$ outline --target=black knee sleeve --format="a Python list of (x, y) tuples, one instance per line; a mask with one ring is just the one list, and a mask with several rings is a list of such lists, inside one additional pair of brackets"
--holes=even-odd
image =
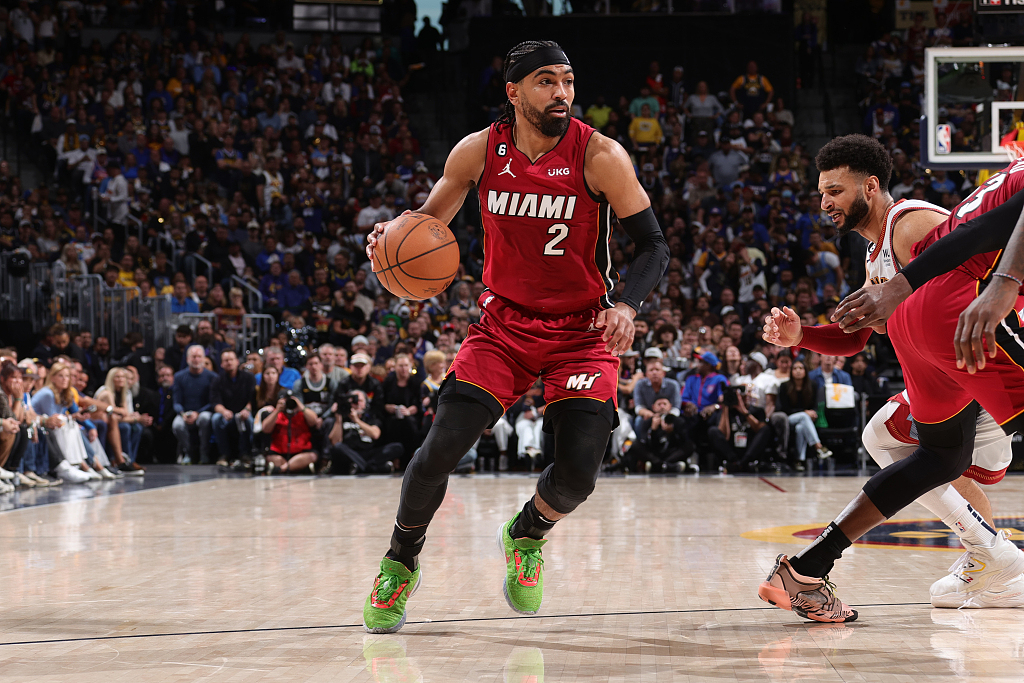
[(545, 469), (538, 483), (538, 493), (544, 502), (559, 513), (568, 514), (577, 508), (593, 491), (613, 425), (605, 414), (572, 409), (561, 411), (555, 416), (547, 416), (553, 426), (555, 443), (554, 463)]
[(916, 423), (920, 444), (913, 454), (886, 467), (872, 477), (863, 488), (864, 492), (887, 519), (923, 494), (939, 486), (954, 481), (971, 465), (973, 452), (978, 409), (977, 403), (973, 403), (951, 420), (933, 425)]
[(491, 409), (472, 398), (456, 394), (439, 404), (434, 421), (422, 445), (416, 452), (405, 472), (397, 520), (405, 526), (419, 526), (429, 523), (444, 498), (449, 475), (494, 419)]

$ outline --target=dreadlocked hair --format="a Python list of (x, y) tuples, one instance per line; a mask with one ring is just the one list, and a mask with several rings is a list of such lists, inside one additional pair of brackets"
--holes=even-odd
[[(522, 58), (540, 48), (551, 47), (561, 49), (560, 45), (553, 41), (524, 41), (512, 48), (507, 54), (504, 60), (503, 72), (506, 82), (510, 68)], [(515, 112), (514, 105), (506, 99), (503, 110), (496, 121), (498, 129), (505, 125), (512, 126), (515, 121)]]

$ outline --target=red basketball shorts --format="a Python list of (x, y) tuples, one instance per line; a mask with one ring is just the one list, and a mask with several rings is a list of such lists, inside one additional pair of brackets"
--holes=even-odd
[(995, 360), (986, 356), (984, 368), (972, 375), (956, 366), (954, 337), (960, 313), (978, 296), (980, 282), (960, 271), (954, 270), (927, 283), (900, 305), (888, 322), (888, 330), (903, 370), (914, 418), (918, 423), (935, 424), (953, 418), (975, 399), (1008, 434), (1024, 428), (1024, 334), (1019, 315), (1012, 312), (996, 330), (998, 352)]
[(476, 398), (489, 407), (497, 418), (531, 388), (538, 377), (543, 379), (547, 419), (559, 411), (570, 408), (605, 414), (615, 425), (619, 359), (606, 352), (601, 330), (594, 327), (600, 308), (567, 314), (541, 314), (521, 308), (486, 291), (478, 300), (482, 314), (479, 323), (472, 325), (448, 373), (456, 379), (456, 392)]

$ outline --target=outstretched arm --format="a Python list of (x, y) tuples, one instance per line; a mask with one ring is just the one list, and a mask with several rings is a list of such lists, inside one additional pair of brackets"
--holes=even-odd
[[(962, 224), (927, 248), (898, 274), (886, 283), (864, 287), (850, 295), (837, 308), (832, 319), (848, 332), (856, 331), (868, 326), (883, 324), (892, 314), (897, 306), (924, 283), (961, 265), (973, 256), (1007, 248), (1003, 263), (1009, 255), (1009, 242), (1012, 235), (1020, 231), (1024, 217), (1024, 189), (998, 207)], [(1024, 249), (1024, 242), (1019, 247)]]
[(872, 331), (869, 327), (859, 331), (855, 334), (846, 334), (837, 324), (818, 326), (801, 326), (799, 318), (793, 309), (784, 306), (783, 310), (774, 307), (765, 319), (764, 336), (765, 341), (779, 346), (788, 347), (797, 346), (828, 355), (851, 356), (863, 350)]

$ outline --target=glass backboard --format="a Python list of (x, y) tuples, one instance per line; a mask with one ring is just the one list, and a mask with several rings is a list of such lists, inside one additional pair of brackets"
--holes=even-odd
[(921, 143), (922, 159), (926, 166), (962, 169), (1001, 168), (1009, 162), (1004, 142), (1012, 138), (1024, 140), (1024, 47), (967, 47), (963, 48), (930, 48), (925, 51), (925, 96)]

